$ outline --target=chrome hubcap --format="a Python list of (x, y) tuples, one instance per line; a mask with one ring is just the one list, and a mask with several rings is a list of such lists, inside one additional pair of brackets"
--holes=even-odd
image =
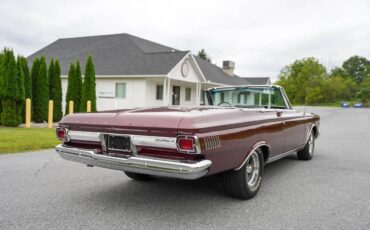
[(312, 134), (311, 134), (309, 138), (308, 145), (309, 149), (309, 153), (312, 157), (313, 154), (314, 146), (314, 138)]
[(248, 186), (253, 187), (257, 182), (258, 181), (259, 169), (260, 166), (258, 153), (255, 151), (254, 150), (251, 154), (251, 155), (246, 163), (246, 177)]

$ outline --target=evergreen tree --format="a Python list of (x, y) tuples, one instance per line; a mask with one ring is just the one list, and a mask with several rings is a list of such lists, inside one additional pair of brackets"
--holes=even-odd
[(66, 96), (66, 100), (65, 115), (69, 114), (69, 101), (73, 101), (73, 95), (75, 92), (75, 88), (74, 90), (75, 84), (75, 67), (71, 62), (68, 75), (68, 83)]
[(54, 65), (54, 70), (52, 76), (49, 75), (49, 81), (51, 82), (52, 86), (50, 89), (50, 99), (54, 101), (54, 103), (53, 118), (54, 122), (60, 121), (63, 115), (62, 110), (62, 92), (61, 75), (61, 71), (60, 67), (59, 62), (58, 60), (55, 60)]
[[(20, 62), (20, 66), (21, 65), (24, 77), (24, 81), (25, 99), (27, 99), (28, 98), (32, 100), (32, 81), (27, 61), (25, 57), (21, 56), (20, 55), (18, 62)], [(25, 120), (25, 107), (23, 104), (22, 109), (22, 122), (26, 121)]]
[(23, 82), (23, 71), (18, 72), (18, 69), (14, 54), (12, 50), (4, 49), (4, 53), (2, 59), (2, 75), (0, 83), (0, 95), (2, 107), (3, 110), (1, 114), (1, 123), (6, 126), (18, 126), (21, 122), (19, 106), (20, 101), (24, 100), (24, 87), (20, 87)]
[(34, 120), (36, 122), (40, 122), (47, 121), (48, 115), (48, 111), (49, 89), (49, 82), (47, 74), (47, 67), (45, 57), (41, 57), (39, 65), (39, 70), (36, 76), (35, 82), (36, 84), (34, 88), (33, 94)]
[(200, 49), (202, 50), (199, 50), (196, 56), (211, 63), (212, 62), (212, 58), (206, 53), (204, 49)]
[(35, 114), (34, 109), (34, 101), (33, 99), (35, 98), (36, 90), (37, 81), (37, 77), (39, 70), (40, 64), (40, 60), (39, 58), (35, 58), (33, 61), (32, 67), (31, 68), (31, 72), (30, 76), (31, 80), (31, 88), (32, 94), (31, 98), (32, 110), (32, 121), (33, 119)]
[(33, 61), (32, 67), (31, 70), (31, 76), (30, 76), (32, 84), (31, 82), (31, 85), (32, 97), (31, 97), (32, 99), (35, 95), (36, 91), (35, 91), (37, 83), (36, 80), (37, 82), (37, 76), (39, 71), (40, 65), (40, 60), (39, 58), (35, 58)]
[(18, 120), (19, 124), (21, 124), (24, 120), (23, 118), (25, 117), (24, 113), (25, 97), (25, 80), (23, 68), (22, 63), (22, 58), (24, 58), (25, 57), (18, 56), (17, 59), (17, 73), (18, 71), (17, 78), (17, 91), (16, 96), (17, 96), (16, 100), (17, 106), (17, 112), (15, 115)]
[(21, 64), (24, 76), (24, 81), (25, 93), (25, 97), (28, 98), (32, 99), (32, 80), (30, 74), (29, 68), (28, 66), (27, 59), (24, 57), (22, 56), (21, 55), (19, 60)]
[(75, 89), (73, 96), (74, 104), (75, 108), (75, 112), (80, 112), (80, 109), (82, 105), (81, 103), (82, 93), (82, 81), (81, 70), (79, 61), (77, 61), (75, 71), (75, 81), (74, 83), (75, 85), (74, 89)]
[(54, 61), (52, 57), (49, 64), (48, 72), (48, 76), (49, 82), (48, 81), (49, 93), (49, 99), (53, 100), (51, 99), (52, 97), (53, 85), (54, 65)]
[(91, 110), (92, 112), (96, 111), (96, 89), (95, 74), (95, 70), (92, 58), (93, 57), (89, 56), (85, 67), (85, 75), (82, 90), (82, 97), (80, 111), (86, 111), (86, 105), (88, 100), (92, 101), (91, 102)]
[[(3, 75), (2, 70), (3, 61), (4, 55), (2, 51), (0, 54), (0, 96), (1, 94), (2, 88), (1, 89), (2, 85), (2, 83), (1, 82), (3, 77), (1, 76)], [(1, 121), (2, 105), (1, 100), (1, 96), (0, 97), (0, 124), (2, 124)]]

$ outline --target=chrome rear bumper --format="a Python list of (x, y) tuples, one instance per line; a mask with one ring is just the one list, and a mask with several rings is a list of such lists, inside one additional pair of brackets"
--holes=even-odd
[(91, 149), (82, 149), (64, 146), (62, 144), (55, 147), (56, 152), (64, 159), (90, 165), (111, 169), (143, 174), (167, 177), (185, 179), (197, 179), (207, 174), (208, 170), (212, 163), (210, 160), (204, 160), (196, 162), (185, 162), (155, 158), (151, 158), (139, 156), (130, 156), (126, 158), (111, 157), (106, 155), (96, 154), (96, 151)]

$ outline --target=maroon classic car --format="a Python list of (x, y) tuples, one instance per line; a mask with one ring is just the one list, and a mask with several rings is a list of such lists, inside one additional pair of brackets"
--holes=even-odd
[(145, 180), (158, 176), (186, 179), (196, 179), (207, 175), (219, 174), (222, 178), (226, 193), (237, 198), (248, 199), (254, 196), (260, 188), (264, 165), (279, 159), (293, 152), (297, 152), (298, 160), (310, 160), (313, 156), (315, 138), (319, 136), (319, 116), (311, 113), (298, 112), (292, 108), (282, 87), (276, 86), (238, 86), (236, 87), (222, 87), (209, 89), (206, 93), (206, 106), (190, 107), (176, 106), (130, 109), (89, 113), (78, 113), (66, 116), (60, 122), (56, 132), (58, 138), (64, 142), (57, 146), (56, 150), (62, 158), (88, 165), (124, 171), (127, 176), (136, 180)]

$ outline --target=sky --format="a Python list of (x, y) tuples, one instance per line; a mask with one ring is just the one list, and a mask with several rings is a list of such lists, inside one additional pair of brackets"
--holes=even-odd
[(196, 54), (202, 47), (210, 55), (214, 64), (221, 66), (223, 60), (233, 60), (236, 64), (235, 74), (245, 77), (270, 77), (275, 80), (282, 68), (298, 59), (315, 56), (328, 69), (341, 65), (344, 60), (354, 55), (359, 55), (370, 59), (370, 0), (352, 0), (348, 1), (332, 0), (269, 0), (185, 0), (181, 1), (175, 0), (96, 0), (34, 0), (30, 1), (12, 0), (0, 0), (0, 47), (11, 47), (17, 53), (28, 56), (60, 38), (123, 33), (127, 33), (182, 50), (189, 50)]

